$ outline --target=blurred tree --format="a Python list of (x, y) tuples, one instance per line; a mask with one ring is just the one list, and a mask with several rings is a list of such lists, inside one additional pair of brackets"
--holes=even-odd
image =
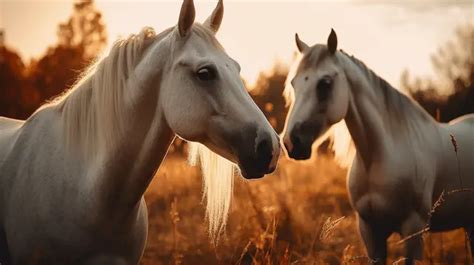
[(85, 59), (94, 59), (100, 51), (104, 48), (107, 42), (107, 35), (104, 22), (103, 22), (101, 13), (95, 7), (93, 0), (83, 0), (75, 2), (73, 13), (67, 22), (60, 24), (57, 33), (59, 46), (66, 48), (75, 48), (80, 47), (83, 49), (82, 53)]
[(451, 92), (457, 92), (464, 89), (473, 83), (474, 75), (474, 24), (470, 25), (469, 24), (457, 28), (455, 38), (454, 40), (448, 42), (443, 46), (439, 48), (437, 54), (432, 56), (432, 63), (442, 83), (443, 81)]
[(59, 25), (58, 30), (58, 45), (49, 48), (44, 56), (40, 59), (31, 63), (29, 71), (29, 75), (33, 85), (37, 88), (40, 93), (41, 101), (49, 99), (61, 93), (65, 89), (71, 86), (83, 68), (89, 64), (99, 53), (105, 47), (107, 40), (107, 36), (104, 24), (100, 13), (96, 8), (92, 0), (76, 2), (71, 16), (68, 21)]
[(25, 66), (19, 55), (4, 45), (4, 34), (2, 31), (0, 38), (0, 115), (18, 118), (26, 118), (46, 100), (58, 95), (73, 84), (78, 75), (99, 53), (106, 46), (107, 36), (102, 16), (95, 6), (93, 0), (76, 1), (71, 17), (65, 22), (58, 26), (58, 44), (48, 48), (44, 56), (36, 60), (32, 60), (29, 65)]
[(58, 47), (49, 48), (44, 56), (37, 61), (33, 60), (29, 66), (29, 77), (33, 85), (39, 93), (41, 100), (37, 103), (41, 104), (44, 101), (50, 99), (59, 94), (72, 85), (79, 72), (87, 65), (87, 61), (83, 58), (83, 47), (78, 47), (74, 48), (72, 47), (56, 46)]
[(285, 121), (286, 115), (288, 111), (285, 100), (283, 96), (283, 92), (285, 87), (285, 83), (288, 73), (288, 68), (277, 61), (269, 72), (261, 72), (259, 75), (255, 84), (250, 91), (251, 96), (270, 122), (277, 132), (280, 133), (283, 129)]
[(413, 98), (432, 115), (441, 121), (446, 122), (464, 114), (470, 113), (474, 113), (474, 24), (468, 24), (459, 27), (456, 31), (455, 38), (438, 49), (437, 53), (432, 56), (432, 62), (437, 77), (436, 81), (430, 78), (416, 78), (412, 80), (407, 70), (403, 72), (401, 78), (401, 86), (412, 95)]
[(21, 112), (21, 106), (17, 103), (21, 102), (21, 88), (25, 87), (25, 66), (20, 57), (16, 52), (9, 48), (4, 43), (4, 33), (2, 30), (0, 33), (0, 102), (0, 114), (12, 117), (18, 116)]

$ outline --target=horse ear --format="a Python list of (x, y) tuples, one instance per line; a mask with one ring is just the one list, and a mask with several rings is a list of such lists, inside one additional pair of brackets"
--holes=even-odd
[(218, 30), (221, 24), (223, 17), (224, 11), (223, 0), (219, 0), (217, 5), (213, 12), (212, 13), (206, 20), (204, 23), (204, 25), (211, 29), (212, 31), (216, 33)]
[(336, 32), (332, 29), (331, 28), (331, 32), (328, 38), (327, 43), (328, 49), (332, 55), (333, 54), (336, 52), (337, 48), (337, 37)]
[(298, 34), (296, 32), (295, 37), (296, 45), (299, 51), (302, 53), (309, 48), (309, 46), (299, 38)]
[(195, 9), (194, 5), (193, 0), (184, 0), (182, 4), (179, 18), (178, 27), (180, 36), (183, 37), (188, 33), (195, 20)]

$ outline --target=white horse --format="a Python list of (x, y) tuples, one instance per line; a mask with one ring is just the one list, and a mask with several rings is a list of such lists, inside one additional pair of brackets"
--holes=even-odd
[[(116, 43), (108, 55), (96, 63), (71, 90), (53, 102), (42, 107), (25, 121), (0, 118), (0, 261), (2, 265), (11, 264), (137, 264), (143, 252), (147, 235), (147, 210), (143, 195), (173, 140), (177, 136), (200, 143), (239, 166), (243, 177), (258, 178), (274, 170), (279, 153), (279, 138), (246, 91), (239, 74), (239, 65), (227, 55), (214, 36), (223, 18), (223, 4), (220, 0), (217, 7), (203, 25), (194, 23), (195, 13), (193, 0), (184, 0), (177, 25), (157, 35), (150, 29), (145, 29), (137, 35)], [(222, 164), (222, 159), (201, 149), (200, 153), (205, 173), (217, 173), (223, 169), (228, 176), (213, 176), (205, 174), (205, 187), (211, 234), (222, 232), (231, 196), (232, 168)]]
[[(430, 231), (441, 231), (463, 227), (470, 231), (474, 225), (474, 192), (461, 192), (453, 194), (429, 217), (433, 203), (438, 199), (443, 191), (474, 188), (474, 115), (466, 115), (447, 124), (440, 124), (433, 119), (415, 102), (396, 90), (357, 59), (337, 49), (337, 36), (332, 30), (326, 45), (308, 46), (296, 36), (296, 44), (302, 56), (291, 82), (293, 89), (288, 85), (287, 96), (293, 101), (284, 132), (284, 142), (289, 156), (295, 159), (306, 159), (310, 157), (313, 142), (321, 139), (332, 125), (344, 120), (356, 150), (348, 178), (348, 186), (351, 202), (358, 214), (360, 232), (370, 258), (379, 265), (386, 262), (387, 250), (386, 239), (395, 231), (406, 237), (424, 229), (428, 221)], [(423, 251), (422, 237), (418, 235), (406, 241), (406, 263), (411, 264), (422, 259)], [(450, 133), (456, 138), (458, 149), (455, 153)]]

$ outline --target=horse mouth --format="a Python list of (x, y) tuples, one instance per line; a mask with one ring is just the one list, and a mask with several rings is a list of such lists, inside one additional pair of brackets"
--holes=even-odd
[(246, 179), (259, 179), (264, 177), (266, 175), (264, 174), (250, 175), (243, 172), (242, 171), (242, 176)]
[(246, 179), (258, 179), (263, 178), (266, 174), (270, 174), (274, 172), (276, 168), (277, 167), (274, 167), (268, 168), (264, 170), (253, 167), (248, 167), (241, 165), (239, 165), (241, 175)]
[(294, 148), (290, 151), (292, 152), (288, 152), (288, 156), (293, 159), (298, 160), (306, 160), (310, 158), (311, 156), (312, 151), (311, 148)]

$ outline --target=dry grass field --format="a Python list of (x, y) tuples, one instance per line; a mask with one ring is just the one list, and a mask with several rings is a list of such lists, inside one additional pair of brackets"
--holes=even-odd
[[(322, 156), (310, 162), (297, 162), (282, 158), (276, 173), (256, 181), (246, 181), (240, 177), (236, 178), (233, 203), (225, 235), (216, 248), (211, 244), (206, 231), (206, 224), (201, 194), (201, 176), (198, 168), (190, 167), (183, 158), (176, 156), (167, 158), (154, 179), (146, 194), (146, 198), (149, 211), (149, 230), (147, 246), (141, 264), (146, 265), (169, 264), (326, 264), (370, 264), (366, 257), (364, 248), (359, 238), (355, 213), (349, 203), (346, 187), (346, 170), (337, 166), (330, 157)], [(465, 238), (462, 229), (447, 233), (425, 234), (425, 264), (468, 264), (472, 262), (466, 255)], [(400, 259), (403, 249), (402, 245), (396, 243), (401, 239), (398, 235), (393, 235), (389, 240), (389, 261), (393, 263)]]

